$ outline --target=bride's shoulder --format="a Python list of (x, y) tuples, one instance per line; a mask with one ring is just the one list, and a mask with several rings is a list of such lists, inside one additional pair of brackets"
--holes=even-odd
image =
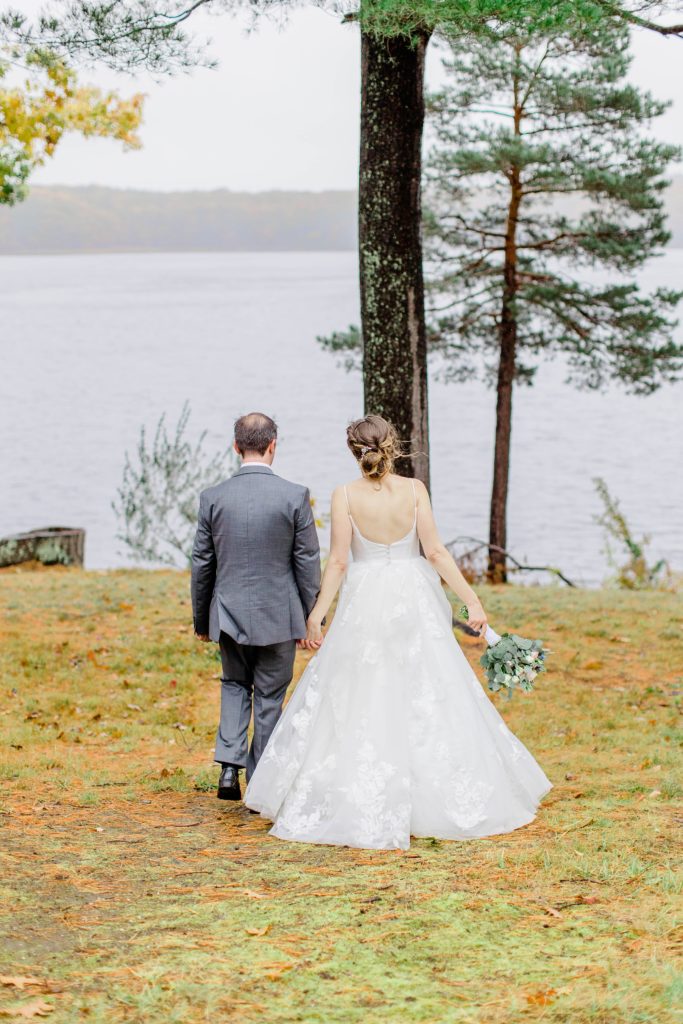
[(344, 496), (345, 491), (350, 492), (358, 483), (358, 477), (353, 480), (349, 481), (345, 483), (341, 483), (333, 489), (333, 495), (340, 495)]
[(418, 478), (408, 477), (393, 473), (391, 475), (391, 479), (394, 485), (404, 491), (409, 491), (414, 490), (417, 494), (428, 493), (424, 484)]
[(346, 503), (348, 491), (352, 485), (349, 483), (347, 484), (340, 484), (336, 486), (332, 492), (331, 500), (333, 504), (341, 502)]

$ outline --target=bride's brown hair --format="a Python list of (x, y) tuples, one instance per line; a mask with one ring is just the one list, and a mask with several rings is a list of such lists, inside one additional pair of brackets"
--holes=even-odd
[(364, 476), (373, 481), (379, 481), (393, 470), (395, 461), (403, 454), (396, 430), (391, 423), (379, 415), (370, 414), (349, 424), (347, 428), (347, 444), (357, 460)]

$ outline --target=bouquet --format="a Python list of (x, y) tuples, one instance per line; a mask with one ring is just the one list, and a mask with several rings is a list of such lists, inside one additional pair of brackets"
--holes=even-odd
[[(513, 690), (518, 687), (525, 692), (531, 692), (536, 675), (546, 671), (545, 661), (548, 651), (541, 640), (530, 640), (506, 632), (500, 635), (488, 625), (484, 634), (488, 647), (487, 651), (482, 655), (480, 662), (486, 673), (489, 689), (494, 692), (505, 690), (508, 698), (512, 696)], [(469, 618), (464, 605), (460, 612), (465, 619)]]

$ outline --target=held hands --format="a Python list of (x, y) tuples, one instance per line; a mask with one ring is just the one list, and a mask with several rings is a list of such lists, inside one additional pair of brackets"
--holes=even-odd
[(468, 617), (468, 624), (482, 636), (487, 626), (487, 617), (480, 600), (477, 600), (467, 605)]
[(323, 635), (322, 631), (321, 620), (315, 617), (312, 613), (307, 620), (307, 633), (304, 639), (297, 641), (297, 645), (300, 649), (304, 649), (315, 652), (319, 649), (323, 641)]
[(210, 638), (209, 634), (195, 633), (195, 638), (203, 642), (210, 642)]

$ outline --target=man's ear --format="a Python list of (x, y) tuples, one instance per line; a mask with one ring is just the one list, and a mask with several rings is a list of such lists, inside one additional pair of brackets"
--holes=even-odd
[(274, 455), (276, 450), (277, 444), (277, 439), (273, 439), (270, 444), (268, 448), (268, 452), (272, 455)]
[(234, 442), (233, 447), (234, 450), (237, 455), (241, 456), (241, 453), (236, 442)]

